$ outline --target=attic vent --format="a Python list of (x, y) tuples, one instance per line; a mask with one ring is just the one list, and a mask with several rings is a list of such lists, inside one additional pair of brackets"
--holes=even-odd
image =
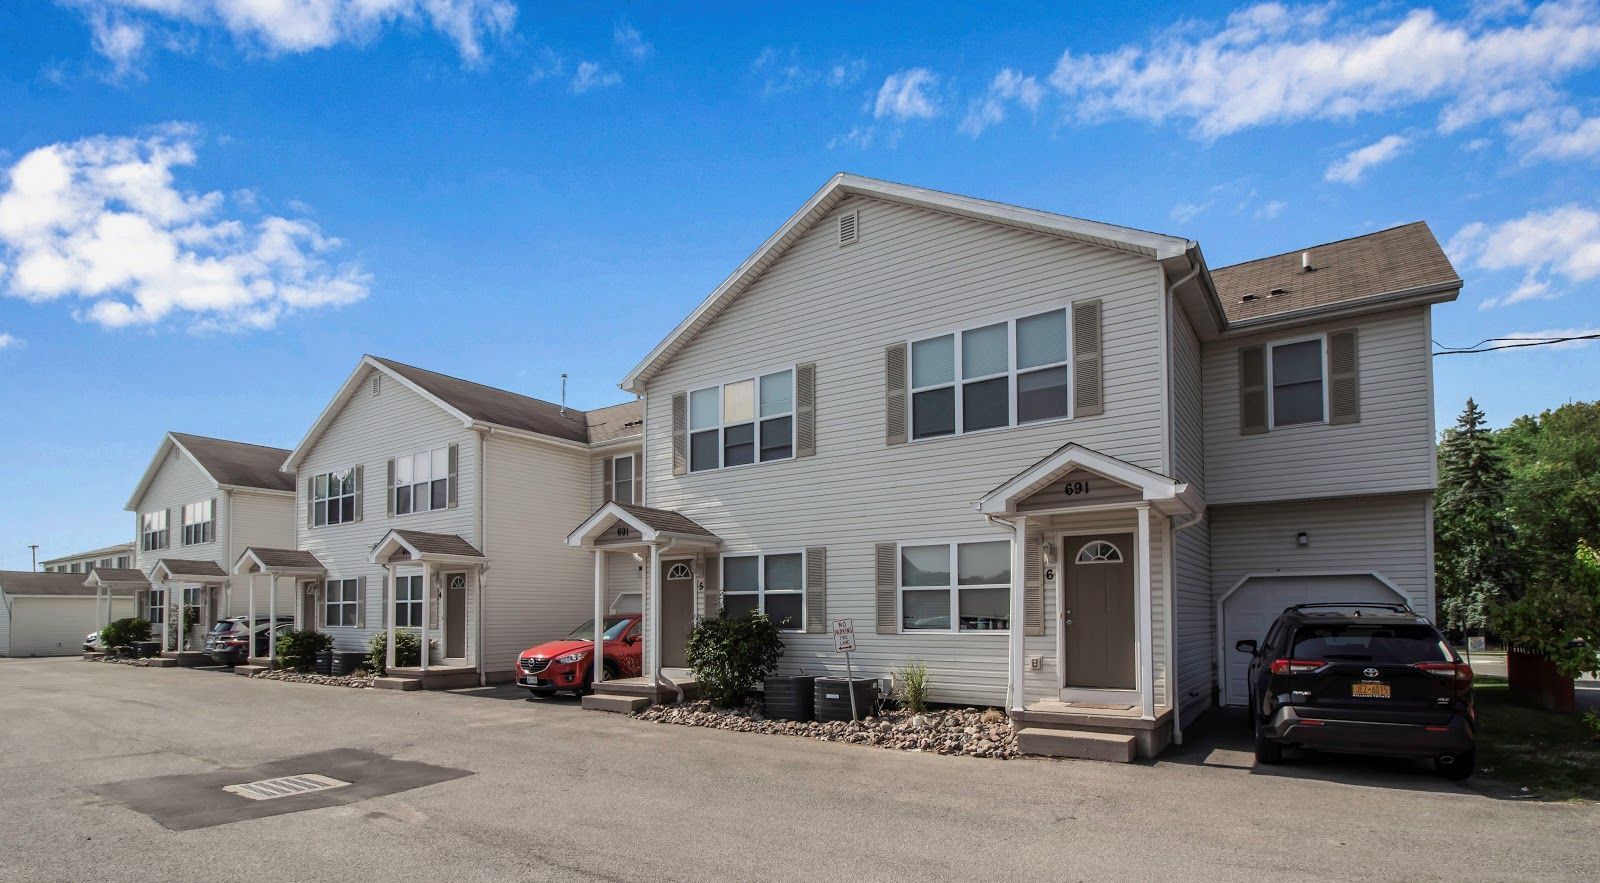
[(1252, 293), (1250, 294), (1246, 294), (1240, 297), (1240, 303), (1246, 303), (1256, 301), (1259, 297), (1258, 295)]
[(838, 239), (841, 247), (853, 244), (858, 240), (858, 212), (851, 212), (839, 216)]
[(371, 394), (375, 396), (379, 395), (381, 390), (381, 381), (382, 377), (380, 374), (374, 373), (371, 379), (370, 388), (371, 386)]
[(1287, 293), (1288, 289), (1281, 287), (1270, 289), (1268, 296), (1271, 297), (1276, 297)]

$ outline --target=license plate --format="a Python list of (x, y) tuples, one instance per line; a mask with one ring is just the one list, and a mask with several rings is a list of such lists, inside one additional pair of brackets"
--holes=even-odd
[(1366, 698), (1382, 698), (1387, 699), (1392, 697), (1391, 685), (1384, 683), (1354, 683), (1352, 687), (1352, 696)]

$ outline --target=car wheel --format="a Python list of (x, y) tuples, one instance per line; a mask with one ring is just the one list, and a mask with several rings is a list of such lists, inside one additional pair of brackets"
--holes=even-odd
[(527, 688), (532, 697), (540, 699), (545, 699), (554, 695), (556, 691), (554, 689), (540, 688)]
[(1281, 763), (1282, 757), (1282, 745), (1268, 738), (1253, 707), (1251, 713), (1253, 721), (1255, 758), (1258, 762), (1264, 765), (1275, 765)]
[(1453, 781), (1460, 781), (1469, 778), (1475, 770), (1475, 747), (1459, 754), (1440, 757), (1435, 759), (1435, 768), (1439, 775)]

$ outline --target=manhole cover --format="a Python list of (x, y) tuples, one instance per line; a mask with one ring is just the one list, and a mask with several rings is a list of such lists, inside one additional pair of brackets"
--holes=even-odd
[(351, 783), (316, 774), (304, 774), (274, 778), (241, 784), (223, 786), (222, 790), (251, 800), (262, 801), (335, 789), (347, 786)]

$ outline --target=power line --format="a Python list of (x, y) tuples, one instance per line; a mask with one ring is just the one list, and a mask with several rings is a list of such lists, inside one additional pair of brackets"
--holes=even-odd
[[(1452, 347), (1442, 344), (1435, 339), (1431, 342), (1441, 349), (1431, 354), (1435, 357), (1449, 355), (1476, 354), (1493, 352), (1508, 349), (1532, 347), (1600, 339), (1600, 332), (1560, 337), (1539, 338), (1523, 337), (1498, 337), (1488, 338), (1469, 347)], [(1494, 342), (1496, 346), (1484, 346)]]

